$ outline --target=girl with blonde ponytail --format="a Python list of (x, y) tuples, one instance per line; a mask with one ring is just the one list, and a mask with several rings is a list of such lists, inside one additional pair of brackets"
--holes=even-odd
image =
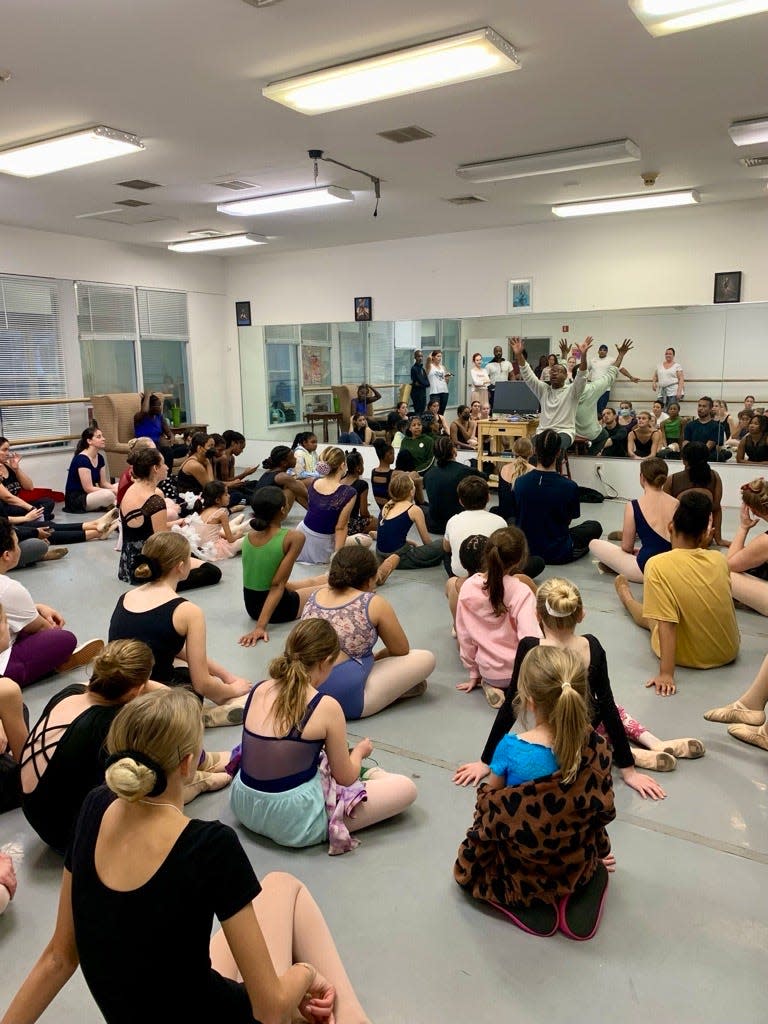
[(462, 785), (475, 784), (485, 777), (496, 747), (504, 735), (513, 727), (516, 717), (515, 703), (522, 666), (529, 652), (539, 646), (569, 651), (580, 659), (587, 673), (592, 727), (607, 736), (612, 746), (614, 763), (619, 769), (625, 783), (645, 798), (664, 799), (666, 793), (654, 780), (638, 771), (638, 767), (656, 771), (672, 771), (676, 766), (676, 758), (695, 758), (704, 755), (704, 746), (696, 739), (660, 740), (632, 717), (614, 699), (608, 673), (606, 653), (597, 638), (590, 634), (578, 635), (576, 629), (586, 616), (579, 590), (571, 581), (551, 577), (539, 587), (536, 600), (538, 619), (543, 635), (541, 640), (531, 636), (524, 638), (519, 645), (509, 687), (487, 741), (480, 761), (463, 765), (457, 771), (453, 781)]
[(328, 563), (334, 552), (344, 546), (348, 536), (349, 519), (357, 500), (357, 493), (354, 488), (341, 482), (346, 473), (346, 453), (336, 445), (323, 448), (316, 465), (317, 478), (307, 480), (308, 503), (306, 516), (297, 529), (306, 537), (300, 561), (315, 564)]
[(343, 853), (354, 848), (358, 841), (348, 834), (400, 813), (416, 799), (416, 788), (410, 779), (374, 768), (366, 771), (361, 782), (361, 762), (374, 750), (370, 739), (362, 739), (350, 751), (343, 710), (335, 699), (318, 691), (331, 672), (340, 648), (336, 632), (326, 619), (304, 619), (289, 633), (284, 652), (269, 664), (269, 678), (253, 687), (245, 707), (242, 742), (230, 794), (232, 811), (243, 825), (283, 846), (302, 847), (330, 840), (330, 853)]

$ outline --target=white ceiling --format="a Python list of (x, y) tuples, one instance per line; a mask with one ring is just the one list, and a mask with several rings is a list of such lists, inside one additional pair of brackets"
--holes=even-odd
[[(0, 174), (0, 223), (155, 246), (186, 237), (192, 229), (251, 230), (274, 237), (268, 251), (300, 249), (550, 220), (552, 202), (642, 191), (641, 171), (659, 171), (658, 189), (697, 187), (705, 204), (767, 197), (768, 167), (748, 171), (739, 164), (740, 156), (768, 155), (768, 146), (735, 148), (726, 132), (730, 121), (768, 114), (768, 14), (659, 39), (649, 36), (622, 0), (284, 0), (263, 10), (232, 0), (3, 0), (0, 67), (13, 75), (0, 89), (0, 146), (97, 123), (140, 135), (145, 152), (28, 181)], [(518, 48), (522, 71), (309, 118), (262, 98), (260, 90), (268, 81), (402, 45), (461, 32), (488, 24)], [(644, 155), (641, 163), (483, 185), (470, 185), (454, 175), (457, 164), (599, 142), (625, 137), (635, 140)], [(217, 214), (215, 203), (243, 196), (312, 185), (309, 147), (382, 177), (382, 203), (374, 221), (372, 188), (365, 178), (322, 163), (319, 181), (354, 189), (357, 201), (348, 207), (244, 219)], [(116, 200), (133, 198), (152, 204), (124, 215), (128, 224), (76, 219), (77, 215), (111, 208)], [(386, 142), (375, 133), (415, 124), (434, 133), (435, 138), (403, 145)], [(252, 193), (232, 193), (212, 183), (234, 176), (258, 183)], [(139, 193), (115, 185), (133, 177), (156, 181), (164, 187)], [(480, 206), (454, 207), (443, 199), (472, 192), (489, 199)]]

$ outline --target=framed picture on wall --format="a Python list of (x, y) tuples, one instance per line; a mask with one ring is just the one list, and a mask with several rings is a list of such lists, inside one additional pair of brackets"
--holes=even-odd
[(236, 320), (237, 326), (252, 326), (251, 313), (251, 305), (250, 301), (236, 301)]
[(507, 311), (511, 313), (515, 312), (519, 313), (532, 311), (532, 278), (526, 278), (522, 279), (508, 280)]
[(721, 272), (714, 275), (714, 304), (740, 302), (742, 272)]
[(372, 321), (372, 297), (356, 297), (354, 301), (355, 317), (355, 322)]

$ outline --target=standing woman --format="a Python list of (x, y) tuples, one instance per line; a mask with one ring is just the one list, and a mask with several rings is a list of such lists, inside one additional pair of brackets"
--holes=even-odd
[(112, 508), (116, 502), (117, 485), (109, 482), (106, 473), (106, 463), (102, 452), (106, 443), (103, 433), (98, 428), (90, 427), (83, 431), (77, 446), (75, 455), (70, 464), (65, 489), (65, 512), (80, 514), (85, 512)]
[(179, 584), (189, 576), (191, 565), (190, 545), (180, 533), (156, 533), (146, 541), (134, 569), (134, 581), (140, 585), (120, 596), (111, 617), (108, 639), (140, 639), (151, 648), (155, 662), (152, 678), (169, 686), (190, 685), (197, 695), (223, 707), (203, 710), (203, 717), (208, 725), (237, 724), (242, 720), (242, 699), (234, 707), (229, 703), (247, 695), (251, 684), (208, 659), (206, 648), (206, 622), (201, 609), (177, 594)]
[(347, 539), (349, 519), (357, 499), (357, 492), (353, 487), (343, 484), (342, 480), (346, 472), (345, 452), (336, 446), (324, 448), (317, 463), (318, 479), (309, 481), (308, 490), (308, 509), (304, 520), (299, 524), (298, 529), (305, 537), (305, 544), (301, 556), (301, 561), (316, 564), (329, 562), (334, 552), (343, 547)]
[(448, 382), (452, 376), (443, 363), (441, 350), (436, 349), (431, 352), (426, 363), (426, 370), (429, 382), (429, 400), (438, 399), (440, 403), (439, 412), (443, 414), (447, 406), (449, 387)]
[(478, 352), (472, 356), (472, 365), (470, 369), (471, 384), (470, 397), (470, 401), (479, 400), (482, 404), (488, 401), (488, 390), (490, 383), (490, 378), (488, 373), (482, 364), (482, 354)]
[(673, 401), (679, 404), (684, 397), (685, 385), (683, 368), (676, 360), (675, 348), (669, 347), (665, 350), (664, 360), (656, 366), (652, 379), (652, 387), (662, 405), (667, 410)]
[[(330, 675), (318, 688), (319, 692), (332, 696), (338, 701), (348, 721), (370, 717), (401, 698), (420, 696), (427, 688), (426, 679), (435, 668), (435, 657), (431, 651), (411, 649), (406, 635), (391, 604), (375, 593), (378, 571), (378, 560), (371, 550), (351, 545), (337, 552), (332, 561), (326, 586), (314, 591), (306, 601), (301, 619), (323, 619), (330, 623), (338, 636), (340, 648)], [(383, 645), (374, 653), (374, 648), (380, 640)]]
[[(184, 785), (194, 776), (203, 741), (198, 702), (187, 691), (175, 690), (141, 695), (121, 710), (108, 734), (106, 784), (87, 796), (65, 863), (55, 928), (51, 939), (3, 1017), (5, 1022), (36, 1021), (79, 967), (104, 1020), (111, 1024), (131, 1020), (221, 1020), (231, 1024), (302, 1019), (318, 1022), (335, 1018), (337, 1024), (365, 1024), (368, 1020), (355, 995), (321, 913), (304, 886), (288, 874), (272, 873), (260, 884), (233, 830), (219, 822), (188, 819), (183, 812)], [(156, 943), (169, 981), (152, 986), (151, 994), (114, 951), (115, 933), (128, 950)], [(302, 950), (314, 963), (293, 963), (293, 949)], [(210, 940), (214, 916), (223, 926)]]
[(661, 444), (661, 432), (652, 425), (651, 413), (647, 412), (639, 412), (637, 418), (637, 425), (628, 433), (627, 441), (628, 456), (633, 459), (643, 459), (655, 456)]
[(189, 457), (182, 464), (177, 475), (178, 488), (180, 493), (190, 492), (199, 495), (206, 484), (214, 481), (214, 470), (213, 461), (215, 457), (215, 443), (213, 437), (201, 432), (193, 434), (190, 443)]

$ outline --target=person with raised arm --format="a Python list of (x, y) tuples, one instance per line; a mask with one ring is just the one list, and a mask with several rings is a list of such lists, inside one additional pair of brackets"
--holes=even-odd
[(554, 430), (559, 436), (561, 449), (566, 450), (572, 446), (576, 433), (576, 414), (578, 404), (587, 384), (587, 355), (592, 344), (592, 337), (588, 336), (578, 347), (581, 354), (581, 359), (575, 381), (566, 389), (567, 369), (561, 364), (557, 363), (550, 368), (549, 383), (544, 383), (538, 379), (526, 361), (521, 337), (513, 337), (509, 339), (514, 357), (520, 369), (521, 378), (538, 398), (541, 405), (538, 433), (548, 429)]

